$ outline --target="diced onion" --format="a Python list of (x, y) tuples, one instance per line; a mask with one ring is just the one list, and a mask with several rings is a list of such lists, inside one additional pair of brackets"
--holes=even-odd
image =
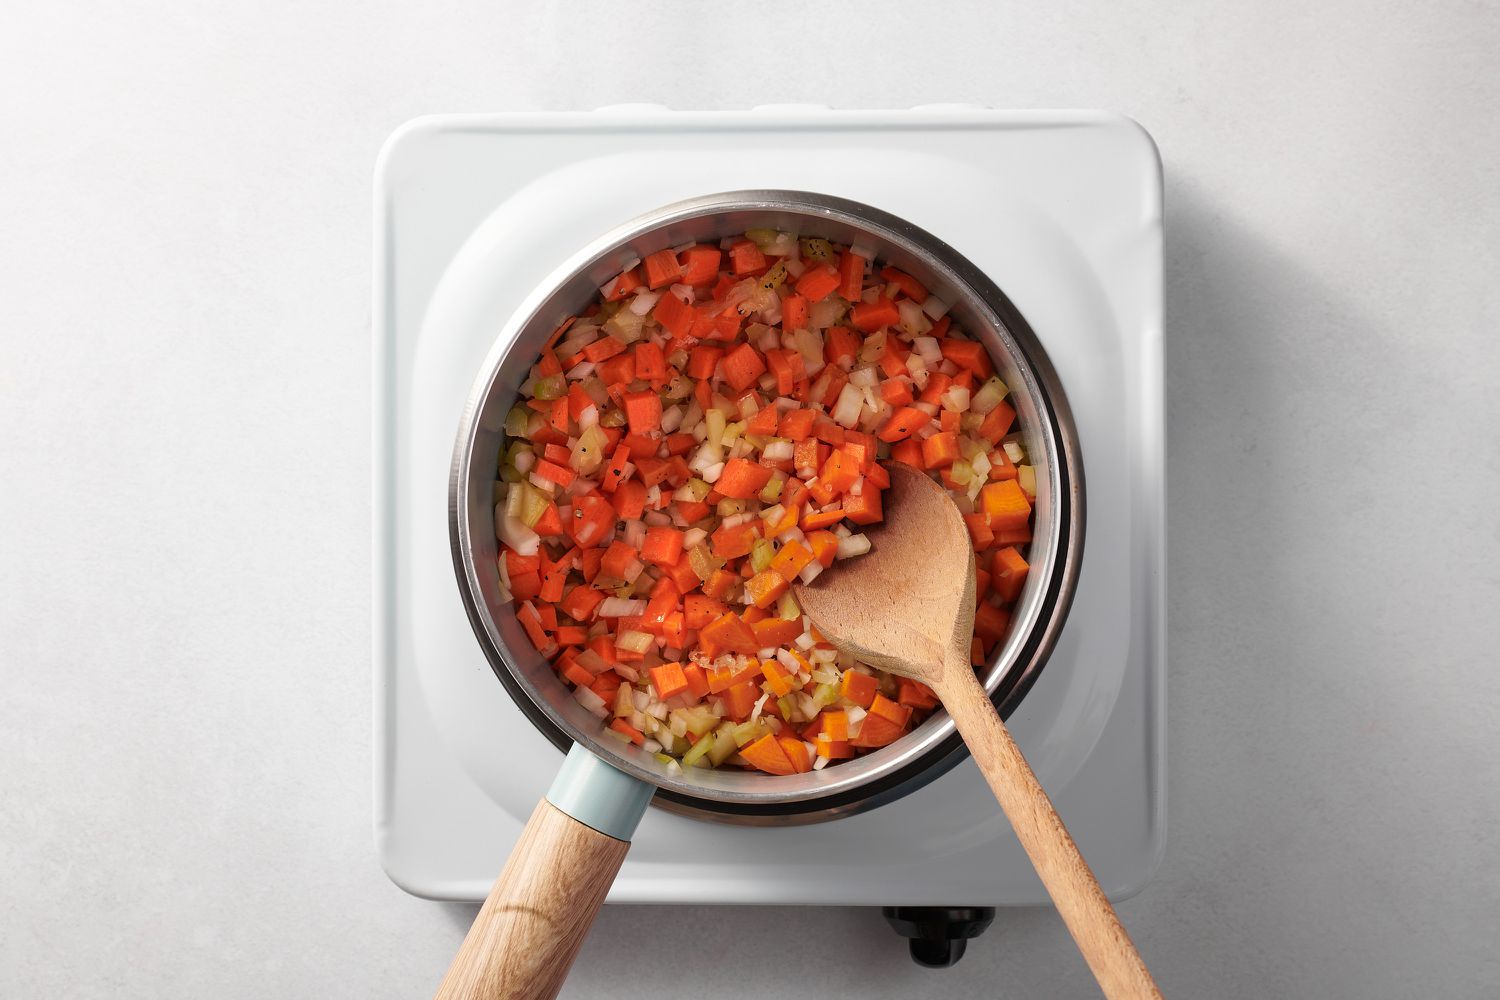
[(645, 613), (648, 602), (643, 599), (629, 599), (614, 597), (608, 597), (599, 603), (596, 613), (597, 617), (604, 618), (634, 617)]
[(661, 297), (661, 291), (647, 291), (637, 293), (630, 302), (628, 308), (634, 315), (643, 317), (650, 313)]
[(778, 439), (766, 445), (762, 452), (763, 457), (767, 462), (776, 461), (791, 460), (795, 453), (795, 447), (792, 442)]
[(868, 538), (862, 534), (853, 534), (848, 537), (839, 540), (836, 558), (843, 559), (862, 555), (870, 551), (871, 544)]
[(936, 321), (946, 314), (951, 305), (935, 295), (929, 295), (922, 305), (922, 311), (929, 319)]

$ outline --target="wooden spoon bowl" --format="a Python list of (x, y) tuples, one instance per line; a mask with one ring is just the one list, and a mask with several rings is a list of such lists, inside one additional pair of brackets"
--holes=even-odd
[(1115, 912), (975, 674), (969, 659), (975, 607), (975, 564), (969, 534), (959, 511), (947, 492), (927, 474), (898, 462), (889, 465), (891, 484), (883, 499), (885, 519), (866, 530), (873, 549), (863, 557), (842, 561), (808, 585), (796, 587), (797, 600), (819, 630), (839, 648), (878, 668), (928, 684), (940, 698), (1026, 851), (1105, 995), (1112, 1000), (1161, 997), (1158, 989)]

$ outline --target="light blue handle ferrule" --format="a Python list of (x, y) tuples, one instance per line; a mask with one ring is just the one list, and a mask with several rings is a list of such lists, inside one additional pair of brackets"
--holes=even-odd
[(629, 841), (640, 821), (655, 790), (654, 786), (631, 776), (604, 762), (581, 745), (574, 743), (545, 798), (563, 812), (599, 832), (622, 841)]

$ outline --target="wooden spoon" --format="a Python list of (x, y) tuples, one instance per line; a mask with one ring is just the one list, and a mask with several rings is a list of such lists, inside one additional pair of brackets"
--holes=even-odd
[(883, 498), (885, 521), (866, 530), (873, 547), (867, 555), (841, 562), (796, 592), (802, 607), (823, 634), (838, 647), (879, 668), (923, 682), (935, 691), (952, 718), (1104, 993), (1111, 1000), (1161, 997), (1159, 990), (1095, 878), (977, 678), (970, 661), (976, 582), (974, 558), (965, 522), (947, 492), (923, 472), (895, 462), (889, 466), (891, 484)]

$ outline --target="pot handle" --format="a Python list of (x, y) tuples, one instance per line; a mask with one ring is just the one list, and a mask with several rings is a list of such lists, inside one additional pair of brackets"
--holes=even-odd
[(558, 994), (575, 957), (623, 861), (633, 833), (653, 793), (655, 787), (623, 773), (575, 743), (553, 785), (530, 818), (505, 867), (482, 906), (436, 993), (437, 1000), (551, 1000)]

